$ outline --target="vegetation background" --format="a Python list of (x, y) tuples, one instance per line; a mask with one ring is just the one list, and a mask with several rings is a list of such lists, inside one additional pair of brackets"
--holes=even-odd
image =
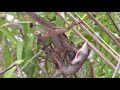
[[(36, 33), (34, 33), (38, 30), (42, 30), (42, 26), (41, 25), (35, 26), (31, 19), (29, 18), (25, 19), (23, 16), (18, 13), (14, 12), (0, 12), (0, 73), (2, 72), (11, 66), (15, 65), (6, 71), (2, 74), (0, 74), (0, 78), (49, 78), (53, 78), (53, 74), (55, 73), (55, 68), (54, 68), (52, 63), (48, 60), (46, 62), (46, 57), (45, 53), (41, 51), (42, 45), (37, 45), (37, 40)], [(94, 37), (98, 38), (98, 36), (101, 38), (104, 45), (107, 45), (107, 47), (110, 51), (105, 50), (105, 47), (100, 45), (88, 32), (79, 27), (79, 25), (75, 26), (74, 28), (85, 37), (88, 41), (92, 43), (92, 45), (96, 47), (99, 52), (103, 53), (104, 56), (108, 58), (112, 65), (99, 55), (93, 49), (91, 52), (88, 58), (82, 67), (76, 74), (78, 78), (103, 78), (120, 77), (119, 70), (119, 60), (120, 47), (118, 43), (117, 45), (106, 32), (98, 25), (100, 24), (95, 23), (92, 18), (90, 18), (86, 12), (79, 12), (75, 13), (71, 12), (70, 14), (74, 16), (78, 21), (79, 19), (77, 15), (82, 18), (82, 20), (86, 22), (89, 26), (89, 27), (93, 29), (93, 32), (91, 31), (93, 35), (97, 35)], [(97, 20), (110, 31), (114, 34), (110, 34), (117, 36), (117, 40), (120, 44), (119, 40), (120, 32), (120, 13), (118, 12), (109, 12), (111, 13), (105, 12), (91, 12), (95, 19)], [(56, 13), (57, 12), (36, 12), (37, 14), (53, 23), (62, 28), (64, 28), (68, 26)], [(74, 43), (76, 47), (80, 48), (84, 41), (83, 38), (79, 37), (71, 28), (71, 30), (65, 33), (69, 40)], [(61, 12), (61, 15), (65, 18), (70, 22), (74, 21), (73, 20), (69, 18), (71, 17), (65, 12)], [(111, 55), (110, 52), (114, 54), (115, 55)], [(87, 29), (89, 29), (88, 26)]]

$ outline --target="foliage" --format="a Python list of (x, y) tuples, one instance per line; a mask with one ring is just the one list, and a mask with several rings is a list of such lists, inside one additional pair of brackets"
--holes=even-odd
[[(17, 67), (13, 67), (13, 68), (0, 75), (0, 78), (20, 78), (24, 77), (29, 78), (45, 78), (50, 77), (52, 78), (55, 71), (54, 67), (50, 60), (47, 58), (46, 54), (42, 50), (42, 45), (38, 45), (37, 42), (36, 31), (41, 30), (39, 31), (43, 31), (43, 29), (41, 25), (36, 26), (34, 22), (29, 18), (25, 18), (21, 15), (14, 12), (1, 12), (0, 15), (0, 67), (4, 68), (5, 69), (9, 67), (14, 64), (14, 63), (19, 65), (20, 70), (22, 74), (21, 77), (18, 73)], [(113, 70), (97, 53), (93, 51), (88, 59), (83, 66), (79, 72), (77, 72), (77, 76), (86, 78), (89, 77), (93, 77), (93, 75), (91, 75), (93, 67), (95, 75), (94, 77), (103, 78), (111, 78), (114, 72), (114, 68)], [(95, 23), (92, 20), (85, 12), (78, 12), (77, 14), (93, 29), (95, 33), (99, 34), (100, 37), (113, 49), (118, 53), (120, 52), (119, 46), (117, 46), (107, 34)], [(99, 43), (95, 41), (95, 39), (90, 36), (86, 31), (82, 29), (77, 25), (74, 28), (78, 30), (89, 41), (101, 52), (105, 55), (104, 56), (108, 57), (111, 62), (112, 62), (116, 67), (117, 63), (113, 56), (106, 51)], [(93, 13), (96, 19), (102, 23), (104, 25), (112, 32), (116, 35), (118, 36), (120, 35), (119, 31), (116, 30), (115, 26), (111, 21), (106, 12), (96, 12), (98, 13)], [(62, 28), (66, 28), (68, 25), (61, 19), (57, 16), (55, 12), (37, 12), (37, 14), (43, 17), (53, 23)], [(71, 29), (71, 30), (65, 33), (69, 40), (74, 43), (77, 48), (80, 48), (83, 43), (84, 40), (81, 38)], [(112, 13), (115, 22), (117, 23), (118, 27), (119, 27), (119, 18), (119, 14), (115, 13)], [(62, 12), (61, 11), (61, 15), (67, 19), (70, 23), (72, 23), (71, 18), (66, 13)], [(17, 25), (8, 25), (8, 24), (16, 22), (17, 22)], [(72, 15), (78, 20), (80, 19), (71, 12)], [(96, 64), (92, 67), (90, 66), (93, 61)], [(117, 73), (116, 77), (120, 77), (119, 73), (118, 75)], [(30, 26), (30, 24), (31, 23), (34, 25)]]

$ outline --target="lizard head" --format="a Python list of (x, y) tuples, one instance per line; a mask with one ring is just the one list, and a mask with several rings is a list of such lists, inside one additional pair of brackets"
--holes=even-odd
[(90, 48), (86, 42), (85, 42), (81, 48), (81, 49), (78, 50), (75, 57), (71, 63), (71, 65), (77, 64), (78, 63), (82, 63), (86, 60), (89, 55), (90, 51)]

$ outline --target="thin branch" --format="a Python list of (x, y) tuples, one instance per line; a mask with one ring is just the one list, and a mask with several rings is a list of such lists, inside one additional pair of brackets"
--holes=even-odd
[(117, 25), (111, 15), (111, 13), (107, 12), (106, 14), (108, 15), (111, 21), (115, 27), (118, 32), (120, 31)]
[(13, 65), (9, 67), (1, 72), (0, 71), (0, 75), (6, 72), (11, 69), (15, 66), (17, 65), (15, 64), (13, 64)]
[[(113, 54), (101, 41), (97, 38), (85, 27), (79, 23), (78, 25), (84, 30), (88, 32), (90, 36), (91, 35), (96, 41), (97, 42), (101, 45), (101, 46), (105, 48), (105, 50), (109, 52), (117, 61), (119, 61), (118, 57), (115, 57), (117, 56)], [(67, 12), (67, 13), (76, 23), (80, 22), (75, 18), (73, 18), (75, 17), (71, 14)]]
[(98, 25), (101, 29), (102, 27), (102, 31), (103, 29), (111, 38), (120, 48), (120, 44), (116, 38), (117, 38), (109, 29), (100, 22), (95, 18), (94, 17), (90, 12), (86, 12), (86, 14)]
[[(112, 76), (112, 78), (116, 78), (115, 77), (118, 71), (120, 65), (120, 61), (118, 61), (117, 65), (114, 72)], [(120, 59), (120, 58), (119, 57), (119, 59)]]
[[(86, 42), (87, 42), (90, 47), (99, 55), (101, 56), (106, 63), (114, 69), (115, 69), (115, 67), (106, 56), (102, 53), (92, 44), (80, 33), (74, 28), (72, 28), (76, 34), (80, 37)], [(65, 22), (69, 25), (70, 25), (68, 21), (64, 18), (62, 16), (59, 12), (57, 13), (59, 17), (63, 20), (65, 21), (63, 22)], [(120, 72), (118, 72), (119, 73), (120, 75)]]
[(82, 23), (83, 24), (87, 26), (96, 36), (97, 37), (104, 43), (107, 47), (119, 57), (120, 57), (120, 55), (107, 44), (100, 36), (96, 34), (92, 28), (84, 21), (83, 21), (77, 13), (74, 13), (79, 19)]
[(0, 71), (0, 75), (4, 74), (6, 72), (16, 66), (19, 76), (23, 77), (24, 79), (24, 76), (23, 76), (19, 66), (17, 65), (19, 64), (14, 64), (12, 65), (6, 69), (1, 72)]

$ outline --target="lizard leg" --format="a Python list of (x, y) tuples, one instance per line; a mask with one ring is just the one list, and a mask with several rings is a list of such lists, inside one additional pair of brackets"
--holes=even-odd
[(57, 34), (55, 35), (60, 34), (61, 34), (68, 31), (73, 28), (73, 26), (80, 24), (82, 22), (74, 22), (70, 25), (69, 26), (68, 28), (58, 28), (54, 30), (54, 34)]
[(41, 36), (45, 39), (49, 38), (49, 37), (53, 36), (64, 33), (68, 31), (75, 25), (79, 24), (81, 22), (75, 23), (77, 22), (73, 22), (68, 28), (54, 28), (54, 30), (53, 31), (49, 31), (43, 36)]

